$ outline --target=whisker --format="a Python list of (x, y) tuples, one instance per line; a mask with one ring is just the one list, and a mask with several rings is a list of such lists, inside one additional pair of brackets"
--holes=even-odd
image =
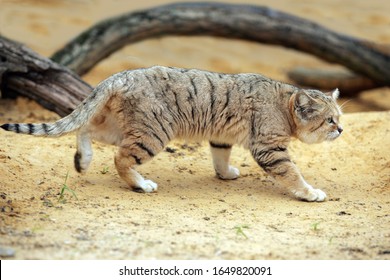
[(349, 99), (345, 101), (340, 105), (339, 106), (339, 107), (341, 111), (345, 106), (345, 105), (351, 101), (353, 100), (351, 99)]

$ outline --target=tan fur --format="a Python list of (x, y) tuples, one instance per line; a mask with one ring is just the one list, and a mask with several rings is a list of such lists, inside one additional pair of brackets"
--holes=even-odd
[(239, 170), (228, 164), (231, 148), (235, 144), (241, 145), (250, 150), (254, 158), (262, 168), (297, 197), (309, 201), (323, 201), (327, 196), (320, 190), (312, 188), (303, 178), (287, 152), (287, 147), (291, 137), (296, 137), (305, 143), (316, 143), (337, 138), (343, 132), (339, 122), (341, 112), (336, 102), (338, 90), (327, 94), (316, 90), (305, 90), (267, 78), (257, 74), (239, 74), (233, 75), (194, 70), (160, 67), (152, 67), (119, 73), (102, 82), (84, 102), (70, 115), (52, 124), (5, 124), (1, 128), (20, 133), (28, 133), (34, 135), (59, 135), (78, 130), (77, 151), (75, 157), (75, 167), (80, 172), (86, 171), (92, 158), (91, 138), (110, 144), (117, 145), (119, 149), (115, 157), (115, 164), (121, 178), (130, 186), (137, 190), (148, 192), (155, 191), (158, 186), (153, 182), (145, 179), (132, 168), (145, 162), (164, 149), (167, 143), (175, 138), (210, 141), (215, 171), (221, 179), (236, 179), (239, 175)]

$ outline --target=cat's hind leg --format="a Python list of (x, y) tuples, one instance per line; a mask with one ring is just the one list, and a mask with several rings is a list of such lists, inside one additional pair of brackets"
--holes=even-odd
[(89, 166), (92, 159), (93, 154), (92, 150), (91, 139), (89, 134), (86, 129), (80, 129), (77, 133), (77, 150), (74, 156), (74, 161), (75, 169), (80, 173), (85, 173)]
[(144, 179), (133, 167), (140, 164), (144, 163), (153, 157), (158, 152), (164, 148), (162, 147), (155, 148), (157, 147), (148, 141), (138, 142), (140, 139), (134, 141), (127, 139), (122, 142), (122, 143), (115, 157), (115, 165), (119, 175), (134, 191), (141, 192), (145, 192), (149, 193), (157, 190), (157, 184), (150, 180)]
[(234, 167), (229, 165), (229, 160), (231, 152), (232, 146), (228, 144), (223, 144), (211, 141), (210, 142), (210, 147), (213, 160), (213, 163), (215, 171), (217, 175), (220, 179), (228, 180), (235, 179), (239, 177), (240, 173), (238, 169)]

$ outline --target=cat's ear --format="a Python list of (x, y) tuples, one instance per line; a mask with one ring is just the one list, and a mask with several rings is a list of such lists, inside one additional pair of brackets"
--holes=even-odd
[(311, 103), (312, 105), (312, 98), (304, 91), (300, 91), (296, 94), (295, 103), (295, 107), (298, 108), (304, 108), (310, 106)]
[(304, 91), (303, 90), (296, 93), (295, 100), (294, 104), (295, 112), (299, 118), (304, 120), (308, 120), (317, 115), (319, 111), (320, 107), (318, 103), (315, 98), (314, 98)]
[(340, 92), (338, 88), (335, 89), (335, 90), (328, 92), (327, 92), (324, 94), (331, 97), (335, 100), (338, 99), (338, 98), (340, 94)]

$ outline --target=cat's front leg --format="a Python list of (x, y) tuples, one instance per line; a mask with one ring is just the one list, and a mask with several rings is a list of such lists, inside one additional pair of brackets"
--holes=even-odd
[(285, 187), (298, 198), (307, 201), (323, 201), (326, 199), (326, 195), (321, 189), (315, 189), (305, 181), (295, 164), (291, 160), (286, 148), (282, 146), (276, 146), (268, 147), (264, 147), (251, 149), (252, 154), (256, 161), (266, 172), (274, 177), (276, 181)]
[(239, 177), (240, 173), (238, 169), (234, 167), (229, 165), (229, 160), (231, 152), (232, 146), (228, 144), (223, 144), (211, 141), (210, 142), (210, 147), (213, 160), (213, 163), (215, 171), (217, 175), (220, 179), (229, 180), (235, 179)]

